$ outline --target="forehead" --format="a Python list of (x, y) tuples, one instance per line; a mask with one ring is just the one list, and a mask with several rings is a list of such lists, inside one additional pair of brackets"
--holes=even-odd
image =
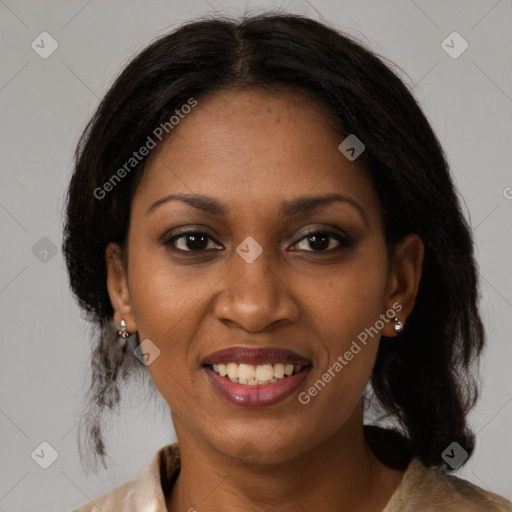
[(358, 197), (369, 209), (376, 208), (376, 199), (367, 172), (355, 162), (349, 161), (337, 148), (345, 137), (333, 129), (328, 109), (300, 93), (270, 92), (257, 89), (249, 89), (241, 91), (220, 91), (198, 99), (198, 105), (183, 118), (149, 160), (137, 193), (139, 200), (147, 205), (165, 195), (179, 192), (213, 195), (223, 202), (238, 207), (251, 205), (256, 207), (302, 195), (338, 192)]

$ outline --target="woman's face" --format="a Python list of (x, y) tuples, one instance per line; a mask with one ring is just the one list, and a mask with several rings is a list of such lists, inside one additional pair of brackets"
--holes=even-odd
[[(145, 352), (150, 354), (148, 369), (158, 389), (169, 404), (178, 437), (190, 436), (231, 457), (253, 456), (267, 462), (280, 462), (308, 451), (355, 422), (361, 423), (359, 402), (371, 374), (381, 334), (395, 336), (393, 316), (405, 318), (416, 292), (418, 259), (404, 257), (402, 263), (389, 267), (378, 199), (367, 174), (356, 161), (349, 161), (338, 148), (343, 139), (324, 122), (321, 110), (299, 94), (272, 94), (254, 89), (241, 92), (224, 91), (201, 99), (151, 158), (133, 200), (129, 230), (127, 274), (114, 264), (109, 272), (109, 288), (117, 322), (124, 317), (129, 331), (138, 331)], [(295, 363), (298, 376), (282, 376)], [(116, 259), (112, 244), (106, 254)], [(178, 198), (194, 195), (193, 202)], [(234, 381), (220, 374), (227, 370)]]

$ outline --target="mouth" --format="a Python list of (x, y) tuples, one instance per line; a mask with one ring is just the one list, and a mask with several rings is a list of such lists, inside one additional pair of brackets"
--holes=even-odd
[(246, 407), (263, 407), (275, 404), (283, 400), (295, 391), (303, 382), (312, 364), (310, 360), (286, 349), (270, 348), (253, 349), (245, 347), (231, 347), (210, 355), (203, 362), (203, 367), (210, 382), (215, 390), (229, 402), (235, 405)]
[(296, 375), (301, 371), (304, 366), (300, 365), (278, 363), (272, 364), (265, 364), (255, 365), (242, 363), (230, 362), (226, 364), (223, 363), (208, 365), (215, 373), (230, 380), (232, 383), (247, 385), (262, 385), (274, 383), (291, 376)]

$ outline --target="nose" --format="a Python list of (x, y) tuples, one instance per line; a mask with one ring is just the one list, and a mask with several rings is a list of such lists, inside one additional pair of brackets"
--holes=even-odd
[(264, 251), (253, 263), (248, 263), (235, 253), (232, 268), (225, 277), (223, 289), (217, 298), (214, 309), (215, 317), (225, 323), (234, 324), (248, 332), (259, 332), (267, 329), (274, 324), (293, 322), (297, 320), (299, 313), (299, 309), (295, 300), (284, 277), (279, 275), (279, 265), (271, 265)]

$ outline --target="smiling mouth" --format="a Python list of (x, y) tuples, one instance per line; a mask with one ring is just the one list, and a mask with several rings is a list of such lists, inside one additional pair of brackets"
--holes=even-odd
[(298, 374), (302, 369), (308, 365), (287, 364), (281, 363), (269, 364), (260, 364), (256, 365), (232, 362), (208, 365), (204, 365), (211, 368), (217, 374), (236, 384), (240, 384), (252, 386), (272, 384)]

